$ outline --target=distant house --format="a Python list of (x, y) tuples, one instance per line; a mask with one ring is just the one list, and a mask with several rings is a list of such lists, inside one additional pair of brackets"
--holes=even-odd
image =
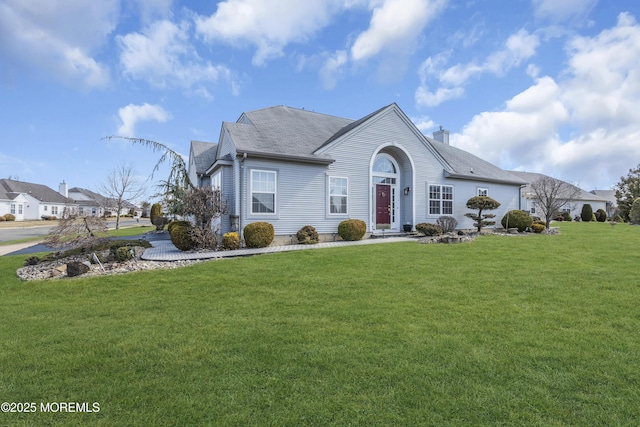
[[(68, 190), (69, 198), (73, 199), (78, 205), (78, 215), (83, 216), (92, 216), (96, 217), (109, 216), (115, 216), (117, 211), (117, 201), (111, 198), (106, 197), (87, 189), (78, 187), (74, 187)], [(119, 215), (124, 215), (133, 210), (137, 216), (141, 215), (142, 210), (134, 205), (125, 201)]]
[(589, 192), (607, 200), (606, 204), (606, 208), (607, 216), (610, 218), (615, 216), (618, 210), (617, 200), (615, 194), (615, 190), (593, 190)]
[(29, 220), (38, 220), (48, 217), (54, 217), (61, 218), (67, 215), (72, 215), (77, 213), (77, 204), (71, 199), (44, 185), (31, 183), (9, 179), (0, 179), (0, 216), (10, 213), (16, 216), (16, 221)]
[(362, 219), (367, 225), (367, 233), (374, 234), (402, 231), (405, 225), (412, 227), (421, 222), (435, 223), (441, 215), (457, 218), (459, 229), (473, 229), (473, 221), (465, 216), (467, 199), (479, 195), (487, 195), (502, 203), (495, 213), (499, 218), (509, 210), (520, 208), (520, 190), (526, 181), (473, 155), (449, 145), (449, 132), (442, 129), (434, 133), (434, 138), (425, 137), (394, 102), (358, 120), (337, 117), (283, 106), (279, 106), (243, 113), (235, 123), (223, 122), (218, 143), (191, 142), (189, 172), (194, 183), (219, 187), (228, 203), (228, 214), (223, 217), (220, 224), (221, 231), (242, 230), (249, 222), (264, 221), (272, 223), (279, 243), (289, 242), (299, 229), (312, 224), (325, 239), (334, 238), (340, 222), (346, 219)]
[[(582, 211), (582, 207), (586, 204), (590, 204), (594, 212), (600, 209), (607, 211), (607, 199), (603, 197), (583, 190), (571, 184), (567, 183), (576, 189), (576, 194), (575, 198), (568, 202), (561, 208), (561, 212), (566, 212), (570, 214), (572, 218), (580, 215)], [(511, 171), (511, 173), (526, 181), (527, 185), (523, 188), (521, 205), (523, 210), (527, 211), (533, 216), (541, 216), (535, 194), (530, 184), (541, 178), (549, 176), (543, 174), (517, 171)]]

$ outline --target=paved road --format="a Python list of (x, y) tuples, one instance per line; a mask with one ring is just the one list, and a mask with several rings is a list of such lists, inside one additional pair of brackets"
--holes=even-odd
[[(16, 222), (14, 227), (6, 227), (0, 228), (0, 242), (4, 242), (36, 237), (46, 237), (51, 230), (56, 226), (54, 225), (47, 225), (27, 227), (20, 227), (20, 223)], [(122, 218), (120, 222), (121, 227), (135, 226), (140, 225), (148, 225), (150, 224), (148, 219), (141, 219), (139, 223), (136, 220), (128, 218)], [(109, 220), (108, 225), (111, 229), (115, 227), (115, 220)], [(44, 221), (43, 224), (47, 224)]]

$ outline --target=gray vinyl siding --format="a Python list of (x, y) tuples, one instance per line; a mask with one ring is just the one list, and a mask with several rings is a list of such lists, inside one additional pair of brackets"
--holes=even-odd
[[(334, 227), (325, 221), (327, 205), (326, 196), (326, 165), (302, 164), (291, 162), (275, 161), (247, 158), (244, 162), (244, 167), (240, 169), (242, 186), (241, 190), (243, 227), (252, 222), (264, 221), (272, 224), (276, 235), (287, 235), (294, 234), (305, 225), (313, 225), (319, 233), (331, 233), (337, 231), (337, 225)], [(250, 179), (252, 170), (276, 171), (276, 210), (274, 214), (251, 214)]]

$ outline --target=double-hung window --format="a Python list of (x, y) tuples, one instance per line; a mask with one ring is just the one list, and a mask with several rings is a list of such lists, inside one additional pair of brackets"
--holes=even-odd
[(348, 214), (348, 178), (338, 177), (329, 177), (329, 201), (330, 207), (329, 214)]
[(453, 215), (453, 186), (441, 185), (429, 185), (429, 215)]
[(276, 210), (276, 171), (255, 170), (251, 170), (251, 214), (275, 214)]

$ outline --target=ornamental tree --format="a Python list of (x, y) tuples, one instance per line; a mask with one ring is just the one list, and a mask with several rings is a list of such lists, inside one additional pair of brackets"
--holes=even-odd
[(483, 214), (483, 211), (492, 210), (496, 209), (500, 206), (499, 202), (487, 196), (476, 196), (469, 199), (466, 204), (467, 208), (477, 210), (477, 213), (466, 213), (465, 215), (473, 220), (478, 232), (481, 232), (482, 227), (487, 226), (494, 225), (495, 221), (487, 220), (495, 217), (495, 214)]

